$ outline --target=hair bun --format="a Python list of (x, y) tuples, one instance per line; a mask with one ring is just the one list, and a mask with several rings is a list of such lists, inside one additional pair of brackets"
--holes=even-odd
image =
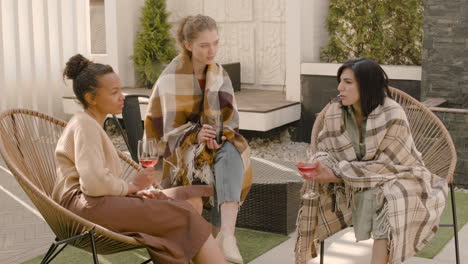
[(76, 79), (80, 72), (88, 66), (92, 62), (80, 54), (76, 54), (67, 61), (63, 75), (69, 79)]

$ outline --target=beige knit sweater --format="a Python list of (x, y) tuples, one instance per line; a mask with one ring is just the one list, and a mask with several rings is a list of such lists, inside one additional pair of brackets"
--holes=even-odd
[(101, 196), (108, 195), (125, 196), (128, 192), (128, 184), (121, 178), (122, 170), (117, 152), (111, 141), (99, 123), (85, 112), (80, 112), (75, 114), (69, 122), (57, 144), (55, 155), (57, 170), (57, 180), (53, 190), (52, 198), (59, 203), (64, 193), (73, 187), (79, 185), (82, 192), (87, 195), (92, 196)]

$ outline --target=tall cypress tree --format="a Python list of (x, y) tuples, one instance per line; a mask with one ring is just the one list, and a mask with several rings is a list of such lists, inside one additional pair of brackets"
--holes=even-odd
[(148, 88), (151, 88), (159, 76), (163, 68), (163, 65), (169, 63), (177, 54), (174, 45), (174, 41), (170, 34), (170, 25), (167, 20), (169, 14), (166, 10), (166, 4), (165, 0), (146, 0), (142, 11), (142, 15), (140, 19), (140, 27), (134, 47), (134, 54), (132, 58), (134, 62), (138, 85), (144, 86)]

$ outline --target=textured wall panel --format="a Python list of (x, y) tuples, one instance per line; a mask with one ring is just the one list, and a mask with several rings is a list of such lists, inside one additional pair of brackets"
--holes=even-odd
[(259, 0), (257, 1), (256, 2), (256, 8), (255, 12), (256, 12), (257, 19), (266, 22), (284, 22), (285, 20), (285, 14), (286, 0)]
[(203, 0), (167, 0), (166, 5), (167, 11), (171, 13), (169, 17), (169, 22), (176, 22), (179, 20), (183, 17), (189, 15), (194, 15), (203, 13)]
[(218, 22), (240, 22), (253, 21), (253, 5), (252, 0), (204, 0), (204, 14), (210, 16)]
[(252, 0), (227, 0), (226, 7), (227, 20), (230, 21), (236, 22), (237, 21), (253, 21), (253, 5)]
[(241, 23), (239, 24), (224, 24), (220, 26), (220, 47), (217, 60), (221, 63), (241, 62), (241, 83), (255, 83), (255, 41), (254, 26), (251, 24), (245, 24)]
[(257, 80), (259, 80), (260, 84), (269, 85), (284, 85), (285, 81), (285, 49), (284, 32), (285, 28), (283, 23), (262, 23), (260, 35), (258, 39), (257, 62), (258, 68), (257, 70), (259, 75)]
[(217, 21), (218, 23), (228, 21), (227, 19), (226, 8), (226, 0), (205, 0), (204, 3), (204, 14), (211, 17)]

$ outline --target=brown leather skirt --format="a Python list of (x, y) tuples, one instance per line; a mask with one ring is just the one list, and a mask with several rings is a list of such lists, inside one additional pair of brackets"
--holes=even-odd
[(211, 232), (211, 226), (189, 203), (183, 200), (193, 197), (209, 196), (214, 194), (211, 186), (192, 186), (176, 187), (168, 193), (169, 199), (152, 199), (135, 196), (109, 196), (93, 197), (83, 194), (78, 185), (64, 194), (61, 205), (78, 215), (90, 221), (116, 232), (133, 237), (138, 241), (145, 245), (151, 257), (156, 263), (179, 264), (188, 263), (195, 255), (208, 238)]

